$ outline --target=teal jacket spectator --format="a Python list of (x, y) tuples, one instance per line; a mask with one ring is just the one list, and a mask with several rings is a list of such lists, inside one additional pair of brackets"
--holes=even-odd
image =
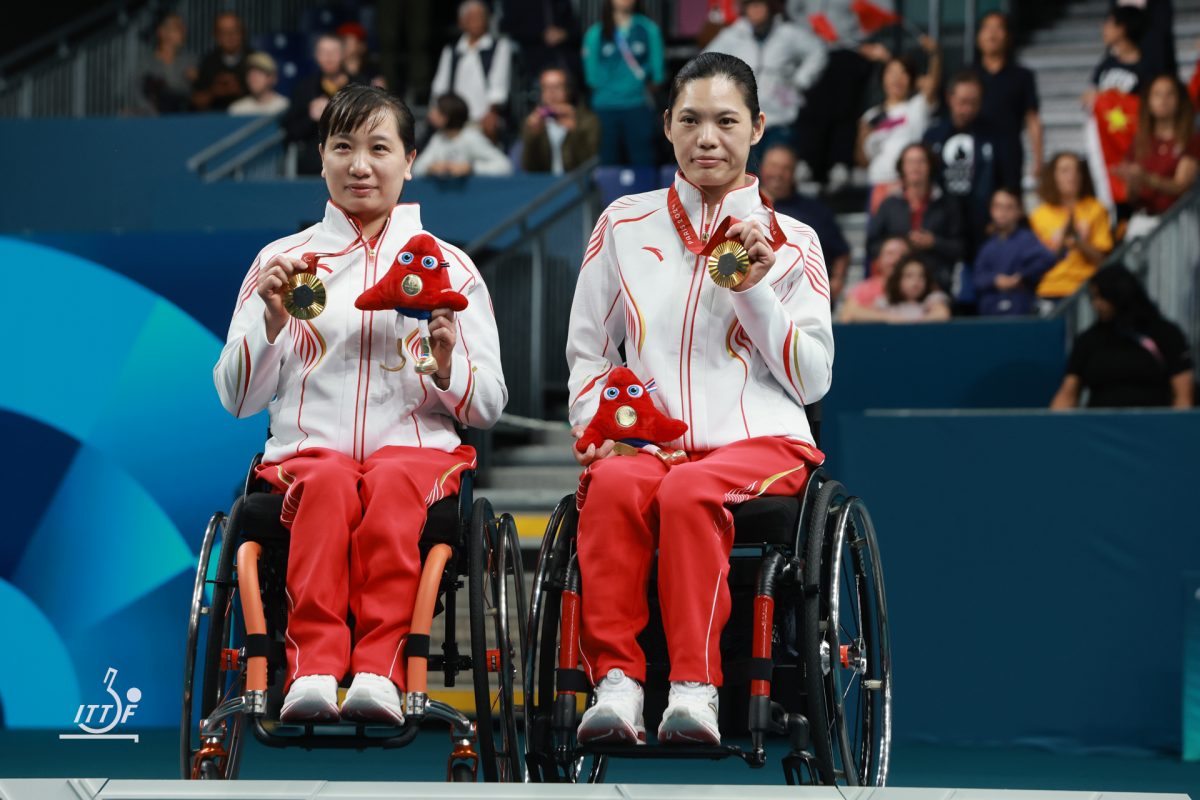
[(595, 23), (586, 32), (583, 42), (583, 59), (585, 79), (592, 92), (592, 108), (596, 110), (605, 109), (625, 109), (647, 105), (646, 83), (657, 84), (663, 80), (664, 62), (662, 37), (659, 27), (651, 20), (640, 14), (632, 14), (628, 27), (616, 26), (612, 40), (604, 40), (601, 23)]

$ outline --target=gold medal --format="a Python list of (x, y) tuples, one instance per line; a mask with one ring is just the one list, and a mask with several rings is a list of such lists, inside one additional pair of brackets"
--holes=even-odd
[(627, 456), (635, 456), (639, 454), (640, 450), (624, 442), (615, 442), (612, 453), (616, 455)]
[(750, 260), (747, 250), (739, 241), (728, 240), (716, 246), (708, 258), (707, 265), (708, 272), (712, 280), (718, 285), (725, 288), (732, 288), (738, 286), (745, 278), (748, 273)]
[(422, 291), (423, 283), (420, 277), (414, 274), (409, 274), (402, 279), (401, 288), (405, 295), (411, 297), (415, 297)]
[(618, 425), (624, 428), (629, 428), (636, 424), (637, 420), (637, 413), (631, 406), (622, 406), (616, 411), (615, 418)]
[(289, 289), (285, 294), (283, 300), (286, 311), (295, 318), (302, 320), (310, 320), (320, 315), (324, 310), (327, 299), (326, 289), (323, 283), (316, 275), (306, 272), (300, 272), (292, 275), (289, 279)]

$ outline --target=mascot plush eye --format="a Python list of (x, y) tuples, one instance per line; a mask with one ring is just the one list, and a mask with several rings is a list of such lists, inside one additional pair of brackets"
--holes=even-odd
[(415, 257), (411, 252), (405, 251), (399, 255), (399, 262), (406, 265), (411, 263)]
[(604, 397), (609, 400), (613, 400), (617, 398), (620, 392), (619, 388), (615, 387), (607, 387), (604, 392)]
[(421, 265), (426, 269), (435, 269), (438, 265), (437, 259), (431, 255), (425, 255), (421, 261)]
[(643, 387), (639, 385), (635, 384), (627, 387), (627, 392), (630, 397), (636, 398), (642, 396), (643, 392)]

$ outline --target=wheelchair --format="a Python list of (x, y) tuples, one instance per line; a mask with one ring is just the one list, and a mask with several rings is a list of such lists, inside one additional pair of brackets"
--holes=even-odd
[[(410, 634), (405, 646), (407, 676), (405, 724), (401, 727), (343, 722), (331, 724), (287, 724), (279, 721), (285, 670), (284, 639), (287, 622), (285, 586), (289, 534), (279, 521), (283, 497), (254, 475), (261, 453), (252, 462), (241, 493), (227, 515), (217, 511), (207, 525), (200, 552), (188, 624), (180, 736), (180, 765), (183, 779), (230, 779), (237, 778), (247, 730), (262, 744), (273, 747), (366, 749), (404, 747), (414, 740), (422, 723), (434, 720), (449, 724), (451, 745), (446, 774), (450, 782), (498, 781), (522, 780), (524, 761), (513, 698), (517, 669), (524, 655), (525, 588), (516, 526), (510, 514), (496, 516), (487, 500), (472, 498), (474, 472), (464, 473), (459, 493), (430, 505), (420, 544), (423, 563)], [(460, 672), (471, 672), (475, 702), (475, 721), (455, 707), (428, 697), (428, 670), (443, 672), (445, 687), (453, 687)], [(470, 615), (470, 654), (459, 653), (456, 626), (457, 592), (466, 582)], [(430, 634), (435, 613), (442, 612), (445, 628), (440, 655), (430, 653)]]
[[(611, 758), (740, 758), (753, 768), (767, 764), (767, 737), (787, 738), (789, 748), (781, 763), (788, 785), (816, 784), (883, 787), (888, 775), (892, 719), (892, 671), (885, 592), (874, 527), (865, 504), (822, 469), (816, 469), (799, 497), (764, 496), (733, 507), (735, 538), (730, 560), (731, 617), (720, 639), (726, 684), (720, 690), (720, 726), (725, 740), (749, 737), (750, 746), (647, 746), (577, 743), (575, 736), (581, 710), (593, 700), (591, 684), (579, 666), (581, 580), (575, 545), (578, 516), (573, 495), (562, 499), (549, 521), (536, 562), (529, 608), (524, 690), (524, 728), (529, 779), (538, 782), (602, 782)], [(654, 563), (649, 582), (650, 621), (638, 640), (646, 655), (645, 714), (646, 730), (655, 730), (666, 704), (669, 664), (658, 604)]]

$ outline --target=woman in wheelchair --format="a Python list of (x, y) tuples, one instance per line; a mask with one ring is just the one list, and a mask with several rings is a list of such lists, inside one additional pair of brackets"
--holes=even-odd
[(734, 534), (730, 507), (762, 495), (796, 495), (824, 456), (814, 446), (803, 406), (817, 402), (830, 387), (833, 350), (828, 281), (820, 245), (811, 227), (775, 212), (746, 168), (749, 149), (761, 139), (765, 125), (751, 68), (735, 57), (707, 52), (685, 64), (671, 86), (663, 127), (680, 167), (671, 188), (617, 199), (599, 219), (584, 258), (571, 313), (567, 354), (570, 367), (570, 416), (577, 438), (595, 413), (612, 369), (621, 363), (620, 345), (629, 368), (655, 391), (659, 408), (687, 424), (687, 432), (667, 449), (687, 452), (683, 464), (640, 450), (604, 442), (577, 455), (585, 469), (578, 492), (578, 557), (583, 586), (581, 651), (596, 697), (577, 730), (579, 743), (644, 742), (643, 688), (647, 663), (636, 638), (648, 621), (647, 578), (657, 548), (661, 610), (671, 664), (668, 706), (657, 733), (659, 742), (719, 744), (717, 687), (723, 682), (718, 639), (731, 611), (727, 577)]
[[(241, 418), (269, 409), (270, 434), (258, 475), (285, 496), (281, 521), (291, 531), (287, 570), (286, 695), (280, 718), (286, 722), (355, 721), (402, 725), (403, 657), (421, 565), (418, 544), (429, 504), (457, 492), (461, 473), (474, 467), (475, 451), (461, 442), (455, 425), (489, 427), (498, 419), (507, 399), (500, 363), (496, 325), (486, 287), (471, 260), (457, 248), (428, 236), (420, 239), (445, 258), (428, 259), (427, 270), (446, 269), (450, 285), (469, 301), (457, 314), (444, 307), (433, 310), (427, 328), (436, 367), (424, 375), (413, 369), (422, 354), (417, 320), (393, 312), (358, 310), (355, 298), (382, 279), (392, 265), (412, 263), (409, 241), (423, 230), (418, 205), (398, 202), (415, 156), (412, 113), (401, 100), (375, 87), (347, 86), (333, 97), (319, 120), (320, 152), (330, 198), (320, 223), (265, 246), (251, 266), (241, 287), (225, 346), (213, 375), (224, 408)], [(354, 678), (339, 710), (336, 688), (347, 672)]]

